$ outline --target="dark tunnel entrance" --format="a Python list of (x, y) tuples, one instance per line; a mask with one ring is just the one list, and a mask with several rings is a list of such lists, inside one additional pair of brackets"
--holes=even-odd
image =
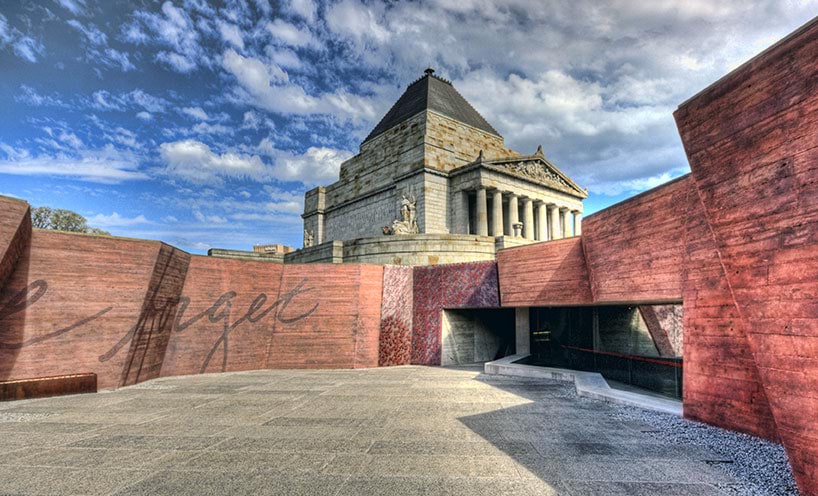
[(442, 334), (441, 365), (459, 365), (492, 361), (515, 353), (515, 309), (495, 309), (468, 309), (444, 310), (442, 318)]
[(674, 398), (682, 398), (682, 304), (664, 305), (620, 305), (585, 307), (536, 307), (529, 310), (531, 355), (519, 363), (564, 368), (601, 373), (614, 387), (636, 387)]

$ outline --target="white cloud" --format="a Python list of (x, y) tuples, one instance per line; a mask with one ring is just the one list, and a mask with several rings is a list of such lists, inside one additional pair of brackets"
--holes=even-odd
[(145, 218), (145, 216), (141, 214), (130, 218), (122, 216), (115, 211), (111, 215), (97, 214), (87, 219), (89, 224), (94, 226), (103, 228), (110, 227), (126, 227), (138, 225), (150, 224), (151, 222)]
[(164, 63), (177, 72), (185, 74), (191, 72), (197, 67), (195, 62), (189, 58), (178, 53), (165, 51), (159, 51), (156, 56), (156, 60)]
[(391, 39), (392, 33), (383, 24), (381, 6), (377, 4), (367, 6), (357, 0), (343, 0), (329, 7), (326, 17), (327, 23), (331, 31), (348, 39), (363, 47), (367, 45), (382, 44)]
[(92, 23), (87, 26), (84, 25), (76, 19), (72, 19), (66, 22), (68, 25), (81, 32), (92, 45), (107, 45), (107, 35), (101, 31), (95, 26)]
[(240, 49), (244, 49), (244, 43), (240, 28), (234, 24), (218, 21), (218, 28), (222, 38), (227, 42)]
[(122, 111), (129, 107), (135, 107), (144, 109), (147, 113), (160, 113), (165, 111), (169, 104), (167, 100), (150, 94), (140, 89), (136, 89), (127, 93), (113, 94), (106, 90), (100, 90), (93, 93), (89, 105), (99, 110), (106, 111)]
[(32, 63), (36, 63), (38, 59), (36, 58), (44, 52), (44, 46), (36, 40), (28, 36), (22, 36), (13, 43), (13, 48), (14, 52), (17, 56), (26, 60)]
[(175, 223), (179, 222), (177, 217), (170, 215), (168, 215), (161, 218), (162, 221), (168, 223)]
[(165, 173), (195, 184), (203, 184), (222, 185), (224, 178), (247, 178), (257, 180), (263, 180), (270, 177), (270, 169), (259, 156), (238, 154), (229, 152), (221, 154), (213, 152), (207, 144), (194, 140), (185, 140), (160, 144), (160, 155), (166, 165)]
[(140, 89), (136, 89), (126, 94), (125, 99), (136, 105), (140, 106), (149, 112), (158, 113), (163, 112), (169, 104), (169, 102), (163, 98), (152, 95)]
[(176, 72), (185, 73), (190, 73), (200, 65), (208, 66), (210, 62), (206, 51), (200, 44), (201, 40), (200, 33), (186, 9), (175, 7), (171, 1), (167, 1), (162, 4), (161, 13), (138, 11), (134, 14), (135, 20), (122, 28), (125, 39), (130, 42), (138, 44), (152, 44), (167, 48), (157, 53), (156, 60), (167, 65)]
[(289, 5), (289, 10), (309, 22), (313, 22), (315, 20), (317, 13), (317, 9), (315, 3), (311, 0), (290, 0)]
[(259, 151), (275, 159), (271, 172), (272, 177), (284, 181), (294, 181), (309, 185), (324, 184), (337, 181), (341, 163), (351, 157), (352, 153), (347, 151), (323, 147), (309, 147), (304, 153), (298, 154), (276, 149), (268, 139), (264, 139), (259, 145)]
[(181, 110), (183, 113), (198, 120), (203, 121), (207, 121), (210, 119), (206, 112), (200, 107), (183, 107)]
[(272, 10), (272, 8), (269, 2), (269, 0), (254, 0), (254, 2), (257, 7), (263, 14), (267, 15), (271, 14)]
[(65, 8), (75, 15), (79, 15), (84, 14), (86, 4), (84, 0), (58, 0), (58, 2), (61, 6)]
[(341, 119), (350, 120), (371, 119), (375, 114), (373, 106), (369, 99), (341, 91), (314, 96), (308, 95), (300, 85), (290, 84), (288, 74), (271, 62), (266, 64), (260, 60), (252, 57), (245, 57), (230, 49), (223, 54), (223, 67), (235, 77), (240, 85), (240, 94), (244, 100), (263, 109), (283, 114), (331, 114)]
[(217, 215), (204, 215), (201, 211), (195, 210), (193, 212), (194, 218), (198, 221), (203, 223), (216, 224), (225, 224), (229, 221), (225, 217)]
[(154, 117), (150, 113), (145, 111), (141, 111), (136, 114), (136, 117), (144, 121), (149, 121)]
[(40, 94), (33, 88), (24, 84), (20, 86), (20, 93), (15, 96), (15, 101), (23, 102), (29, 105), (36, 106), (45, 106), (66, 107), (67, 105), (58, 96), (44, 95)]
[(294, 25), (280, 19), (277, 19), (268, 23), (266, 27), (275, 41), (288, 45), (298, 47), (303, 47), (316, 45), (316, 42), (308, 29), (300, 29)]
[(123, 72), (127, 72), (131, 70), (135, 70), (136, 68), (131, 62), (129, 58), (129, 54), (117, 50), (112, 48), (106, 48), (102, 53), (104, 56), (99, 59), (103, 64), (112, 67), (118, 66)]
[(148, 179), (147, 175), (139, 170), (139, 165), (137, 157), (130, 153), (117, 150), (111, 146), (107, 146), (100, 149), (85, 149), (72, 153), (66, 153), (31, 155), (28, 151), (16, 149), (4, 144), (1, 148), (6, 154), (7, 158), (0, 161), (0, 173), (29, 176), (37, 176), (41, 175), (70, 178), (105, 184), (116, 184), (126, 181)]
[(231, 135), (236, 131), (232, 128), (221, 124), (213, 124), (205, 122), (200, 122), (192, 127), (191, 130), (192, 133), (202, 135)]

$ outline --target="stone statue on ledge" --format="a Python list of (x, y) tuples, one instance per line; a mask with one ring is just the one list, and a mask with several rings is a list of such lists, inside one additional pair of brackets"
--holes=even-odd
[(418, 234), (419, 230), (416, 220), (416, 199), (413, 195), (409, 197), (404, 193), (402, 197), (401, 206), (401, 220), (395, 220), (391, 226), (384, 226), (382, 230), (385, 235)]
[(304, 240), (303, 242), (304, 248), (312, 247), (314, 243), (314, 237), (313, 232), (305, 229), (304, 232)]

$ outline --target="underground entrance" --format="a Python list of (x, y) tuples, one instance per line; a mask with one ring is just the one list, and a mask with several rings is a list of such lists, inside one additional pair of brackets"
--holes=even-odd
[(458, 365), (485, 362), (495, 360), (515, 353), (515, 309), (458, 309), (456, 310), (444, 310), (442, 317), (442, 334), (441, 365)]
[(596, 372), (602, 374), (614, 388), (637, 388), (676, 398), (682, 398), (682, 353), (683, 331), (682, 304), (662, 304), (658, 305), (620, 305), (585, 307), (533, 307), (529, 309), (530, 355), (518, 363)]

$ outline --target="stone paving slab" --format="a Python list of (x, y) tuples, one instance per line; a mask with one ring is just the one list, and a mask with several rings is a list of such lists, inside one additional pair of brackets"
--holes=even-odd
[(112, 392), (0, 404), (0, 450), (7, 455), (0, 463), (0, 494), (201, 495), (489, 495), (719, 495), (724, 487), (742, 484), (712, 462), (725, 458), (698, 446), (657, 441), (648, 425), (614, 415), (617, 407), (605, 402), (577, 397), (572, 386), (530, 378), (485, 376), (479, 367), (440, 368), (407, 366), (382, 369), (309, 371), (278, 370), (163, 378)]

